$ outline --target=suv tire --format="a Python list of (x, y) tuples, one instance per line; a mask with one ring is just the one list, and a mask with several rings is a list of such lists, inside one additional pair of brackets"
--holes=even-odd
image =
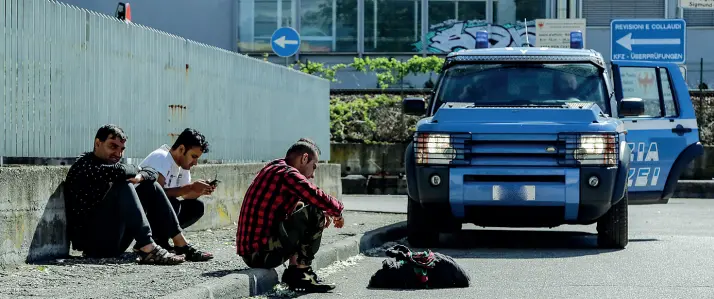
[(629, 240), (628, 233), (628, 196), (626, 190), (624, 198), (610, 208), (608, 212), (599, 219), (597, 223), (598, 241), (598, 246), (605, 248), (624, 249), (627, 245)]
[(417, 202), (410, 197), (408, 198), (407, 233), (408, 241), (412, 247), (428, 248), (437, 244), (439, 240), (439, 232), (437, 226), (430, 220), (428, 212)]

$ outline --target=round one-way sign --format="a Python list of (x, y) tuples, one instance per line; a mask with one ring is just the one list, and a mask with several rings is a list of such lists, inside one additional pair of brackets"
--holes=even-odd
[(294, 29), (290, 27), (281, 27), (276, 30), (273, 34), (271, 38), (271, 47), (274, 53), (281, 57), (288, 57), (296, 54), (299, 49), (301, 42), (299, 33)]

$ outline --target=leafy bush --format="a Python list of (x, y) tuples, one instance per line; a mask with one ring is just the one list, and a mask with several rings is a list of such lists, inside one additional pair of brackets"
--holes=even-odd
[[(331, 136), (332, 142), (359, 143), (400, 143), (409, 141), (414, 131), (415, 125), (420, 117), (406, 115), (402, 113), (401, 106), (402, 96), (381, 94), (379, 95), (333, 95), (330, 102)], [(408, 95), (412, 96), (424, 96), (422, 95)]]
[[(332, 95), (330, 103), (331, 127), (331, 141), (336, 142), (379, 143), (398, 143), (410, 141), (416, 123), (420, 117), (404, 115), (401, 110), (401, 103), (403, 96), (380, 94), (382, 95)], [(444, 60), (437, 56), (422, 57), (416, 55), (406, 61), (400, 61), (393, 58), (380, 57), (376, 58), (355, 58), (351, 64), (338, 64), (327, 66), (323, 63), (307, 61), (294, 63), (292, 67), (306, 73), (327, 79), (331, 81), (336, 81), (335, 76), (338, 71), (348, 67), (358, 71), (365, 72), (370, 71), (375, 72), (379, 86), (383, 89), (400, 81), (409, 74), (430, 73), (439, 73)], [(424, 95), (406, 95), (410, 96), (426, 96)]]
[(332, 81), (336, 81), (335, 76), (338, 70), (350, 67), (357, 71), (364, 72), (370, 71), (375, 72), (379, 86), (383, 89), (392, 84), (399, 82), (405, 77), (410, 74), (429, 73), (439, 73), (445, 60), (437, 56), (422, 57), (416, 55), (406, 61), (400, 61), (393, 58), (379, 57), (373, 59), (369, 57), (363, 58), (359, 58), (355, 57), (353, 62), (349, 64), (336, 64), (331, 66), (327, 66), (323, 63), (307, 61), (294, 63), (292, 67), (306, 73), (321, 77)]

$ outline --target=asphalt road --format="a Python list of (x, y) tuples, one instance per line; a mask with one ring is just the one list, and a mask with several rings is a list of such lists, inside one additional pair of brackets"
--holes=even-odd
[[(542, 298), (714, 298), (714, 200), (698, 199), (672, 199), (668, 205), (630, 206), (630, 243), (625, 250), (616, 251), (596, 249), (595, 226), (562, 226), (557, 228), (524, 230), (479, 228), (469, 224), (462, 233), (442, 236), (442, 247), (431, 249), (451, 256), (467, 270), (472, 279), (470, 288), (431, 290), (376, 290), (367, 288), (369, 279), (381, 266), (383, 255), (365, 257), (355, 264), (323, 277), (327, 280), (339, 284), (334, 294), (302, 294), (301, 298)], [(406, 212), (406, 202), (404, 196), (345, 196), (344, 202), (347, 209), (356, 210), (391, 212)]]

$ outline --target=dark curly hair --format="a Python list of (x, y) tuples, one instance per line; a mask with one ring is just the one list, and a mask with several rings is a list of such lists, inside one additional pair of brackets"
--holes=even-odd
[(188, 150), (195, 146), (200, 147), (203, 153), (209, 153), (209, 144), (206, 140), (205, 136), (198, 131), (194, 129), (190, 128), (186, 128), (178, 137), (172, 147), (172, 151), (176, 149), (181, 145), (185, 145), (183, 146)]
[(109, 138), (113, 138), (111, 139), (117, 138), (124, 142), (128, 139), (126, 134), (121, 127), (113, 124), (105, 124), (98, 129), (96, 133), (95, 138), (100, 140), (101, 142), (105, 142)]

